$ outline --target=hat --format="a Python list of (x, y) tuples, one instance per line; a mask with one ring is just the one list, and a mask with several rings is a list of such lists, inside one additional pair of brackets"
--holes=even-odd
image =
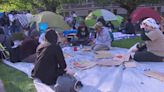
[(154, 28), (155, 29), (159, 29), (159, 26), (153, 18), (148, 18), (144, 20), (143, 19), (141, 26), (139, 27), (144, 28), (145, 28), (145, 24)]
[(93, 27), (94, 29), (103, 27), (103, 24), (101, 22), (97, 22)]

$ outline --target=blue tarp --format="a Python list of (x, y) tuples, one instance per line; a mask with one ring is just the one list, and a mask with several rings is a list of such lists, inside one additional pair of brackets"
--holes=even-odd
[(70, 30), (66, 30), (63, 32), (64, 36), (67, 36), (68, 34), (75, 33), (76, 35), (77, 31), (77, 30), (72, 29)]

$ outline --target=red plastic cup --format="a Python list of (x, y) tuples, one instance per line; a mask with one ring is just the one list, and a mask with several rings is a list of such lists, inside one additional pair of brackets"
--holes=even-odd
[(77, 51), (77, 47), (73, 47), (75, 48), (72, 50)]

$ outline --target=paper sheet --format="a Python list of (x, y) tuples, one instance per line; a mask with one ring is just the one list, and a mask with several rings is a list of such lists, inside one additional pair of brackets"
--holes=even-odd
[(114, 55), (107, 51), (96, 51), (95, 54), (96, 52), (95, 58), (99, 59), (106, 58), (113, 58)]
[(95, 62), (87, 61), (81, 61), (77, 62), (72, 62), (72, 65), (76, 68), (83, 69), (87, 69), (95, 66), (97, 64)]
[(127, 61), (129, 62), (124, 62), (125, 67), (128, 68), (132, 68), (137, 67), (137, 62), (133, 61)]
[(147, 76), (160, 80), (164, 82), (164, 73), (156, 71), (150, 70), (151, 71), (146, 71), (143, 73)]
[(113, 59), (114, 60), (125, 62), (123, 61), (129, 61), (130, 57), (130, 54), (116, 54)]

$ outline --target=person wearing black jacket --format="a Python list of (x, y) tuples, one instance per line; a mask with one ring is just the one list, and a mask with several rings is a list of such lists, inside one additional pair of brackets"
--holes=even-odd
[(35, 66), (32, 72), (32, 77), (39, 79), (44, 83), (48, 85), (51, 85), (56, 84), (56, 81), (59, 76), (65, 73), (66, 64), (64, 58), (63, 53), (61, 47), (57, 44), (57, 40), (58, 38), (56, 32), (52, 29), (48, 29), (45, 34), (45, 41), (39, 45), (36, 51), (37, 57), (35, 62)]
[(125, 25), (125, 34), (135, 34), (135, 29), (133, 24), (132, 23), (130, 17), (129, 19), (128, 17), (127, 22)]

